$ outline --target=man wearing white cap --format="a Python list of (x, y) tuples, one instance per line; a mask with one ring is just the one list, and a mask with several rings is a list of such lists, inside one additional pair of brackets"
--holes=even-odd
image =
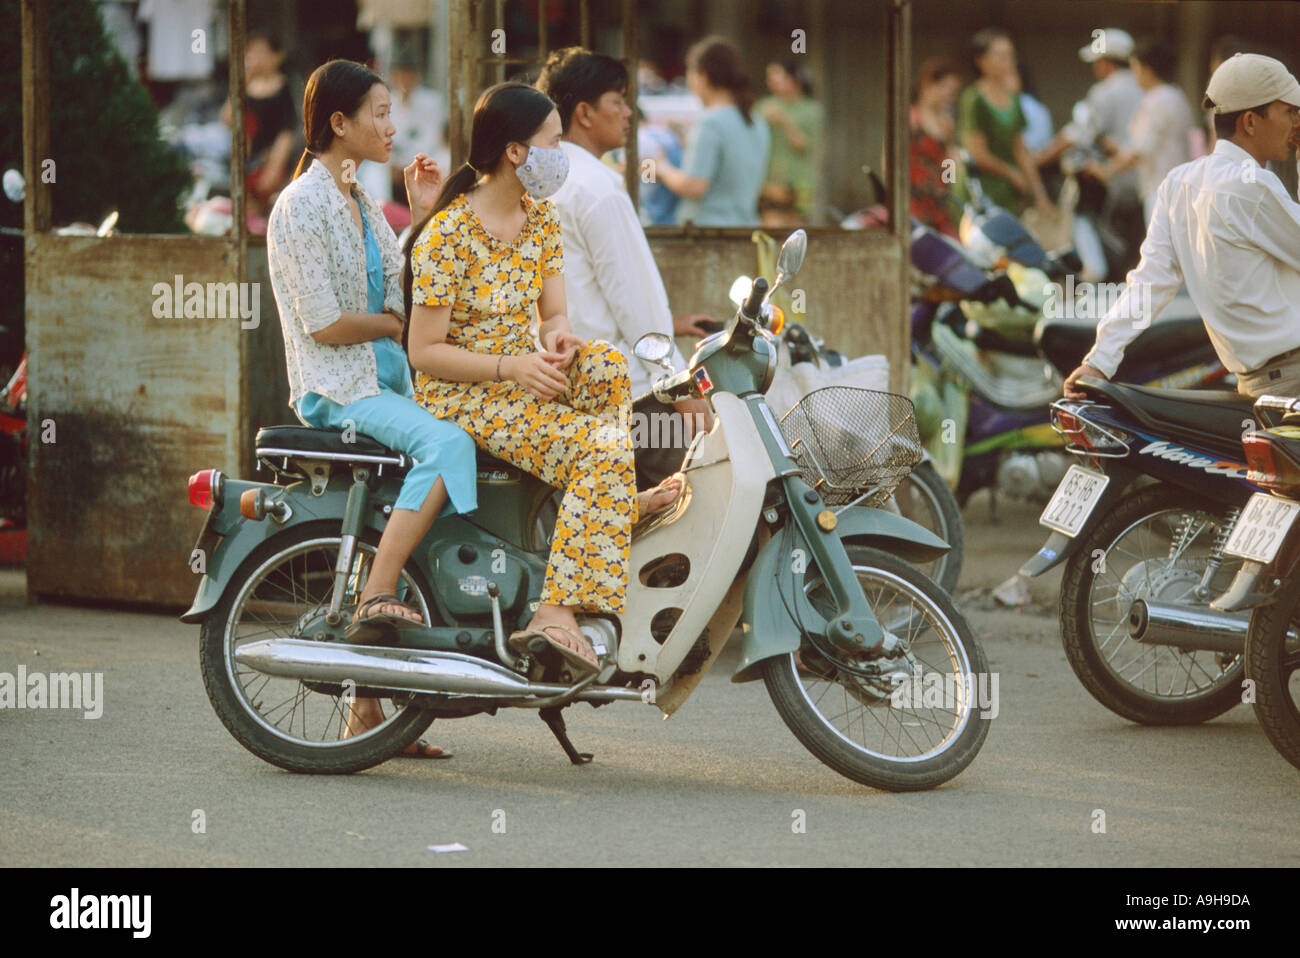
[[(1128, 147), (1130, 123), (1145, 95), (1128, 65), (1136, 43), (1128, 32), (1116, 28), (1094, 31), (1093, 40), (1079, 49), (1079, 59), (1089, 65), (1097, 81), (1088, 89), (1084, 102), (1088, 105), (1099, 143), (1107, 155), (1116, 155)], [(1124, 266), (1136, 265), (1137, 251), (1145, 232), (1136, 170), (1125, 170), (1107, 182), (1106, 205), (1103, 216), (1124, 239), (1131, 258)], [(1055, 161), (1074, 145), (1067, 125), (1036, 159), (1041, 165)]]
[(1219, 140), (1211, 154), (1175, 167), (1159, 185), (1139, 265), (1128, 275), (1126, 288), (1098, 325), (1096, 345), (1064, 383), (1067, 398), (1085, 398), (1075, 381), (1082, 375), (1109, 378), (1120, 365), (1125, 347), (1173, 299), (1183, 281), (1205, 323), (1213, 346), (1225, 367), (1237, 376), (1239, 393), (1250, 396), (1269, 394), (1300, 396), (1300, 207), (1264, 163), (1286, 161), (1291, 147), (1300, 144), (1300, 84), (1277, 59), (1255, 54), (1236, 54), (1214, 72), (1206, 92), (1206, 107), (1213, 110)]

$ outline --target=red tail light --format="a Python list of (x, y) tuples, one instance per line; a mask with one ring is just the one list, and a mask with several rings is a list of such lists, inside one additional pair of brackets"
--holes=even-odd
[(202, 508), (210, 508), (214, 504), (219, 504), (221, 488), (221, 473), (214, 469), (207, 469), (194, 474), (188, 479), (189, 501), (191, 505)]
[(1249, 433), (1243, 440), (1243, 448), (1249, 472), (1247, 480), (1269, 491), (1293, 497), (1300, 493), (1300, 465), (1293, 460), (1284, 447), (1266, 433)]

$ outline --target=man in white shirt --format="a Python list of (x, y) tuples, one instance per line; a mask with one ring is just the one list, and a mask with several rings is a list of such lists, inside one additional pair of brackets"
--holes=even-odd
[[(551, 53), (536, 85), (556, 102), (564, 131), (562, 146), (571, 166), (563, 186), (551, 198), (559, 214), (565, 257), (564, 282), (569, 318), (575, 333), (585, 338), (607, 340), (627, 357), (633, 397), (643, 395), (663, 372), (660, 366), (644, 363), (633, 356), (633, 345), (644, 333), (702, 336), (698, 323), (712, 318), (702, 314), (673, 315), (655, 262), (639, 220), (619, 174), (600, 160), (602, 154), (626, 145), (631, 111), (624, 99), (629, 80), (622, 62), (575, 46)], [(676, 412), (686, 416), (683, 440), (689, 441), (690, 426), (707, 421), (708, 405), (702, 400), (689, 400), (676, 404)], [(645, 474), (643, 448), (637, 448), (639, 486), (653, 477)], [(687, 364), (675, 346), (669, 358), (679, 371)], [(673, 445), (669, 456), (680, 466), (682, 447)], [(639, 402), (635, 413), (645, 414), (649, 407)]]
[(1206, 326), (1213, 346), (1227, 369), (1237, 375), (1239, 392), (1248, 396), (1271, 394), (1300, 397), (1300, 206), (1287, 194), (1278, 177), (1263, 166), (1270, 160), (1282, 162), (1300, 139), (1300, 84), (1277, 59), (1253, 54), (1239, 54), (1225, 61), (1213, 74), (1206, 92), (1207, 108), (1213, 107), (1219, 139), (1212, 153), (1174, 168), (1158, 186), (1140, 264), (1129, 273), (1125, 289), (1099, 324), (1095, 346), (1065, 382), (1066, 398), (1085, 398), (1076, 383), (1080, 376), (1110, 377), (1120, 365), (1125, 347), (1174, 297), (1183, 281)]

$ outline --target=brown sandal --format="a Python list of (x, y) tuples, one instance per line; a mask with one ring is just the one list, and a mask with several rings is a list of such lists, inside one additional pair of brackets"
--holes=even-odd
[[(511, 648), (519, 652), (525, 652), (530, 641), (534, 638), (541, 638), (582, 676), (599, 673), (602, 667), (590, 642), (581, 632), (576, 632), (565, 625), (553, 624), (532, 630), (522, 630), (511, 634), (509, 641)], [(547, 633), (547, 629), (559, 629), (576, 639), (590, 652), (592, 658), (587, 658), (577, 651), (565, 645)]]
[(390, 612), (381, 612), (366, 616), (367, 611), (378, 605), (394, 605), (409, 609), (413, 612), (419, 613), (394, 594), (381, 594), (370, 598), (358, 608), (353, 620), (345, 629), (344, 637), (347, 642), (376, 638), (394, 629), (413, 628), (423, 628), (425, 623)]

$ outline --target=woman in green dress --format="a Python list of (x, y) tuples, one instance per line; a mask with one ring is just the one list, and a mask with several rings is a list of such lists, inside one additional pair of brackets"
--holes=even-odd
[(824, 121), (824, 106), (811, 98), (811, 89), (803, 68), (792, 59), (769, 63), (766, 69), (766, 83), (772, 95), (760, 100), (756, 106), (758, 113), (767, 121), (772, 132), (768, 168), (760, 200), (760, 212), (765, 226), (797, 226), (813, 219), (815, 195), (815, 180), (819, 167)]
[[(974, 65), (979, 77), (962, 92), (958, 105), (958, 124), (959, 142), (970, 155), (978, 171), (978, 179), (986, 198), (1018, 215), (1032, 202), (1045, 212), (1050, 212), (1051, 206), (1031, 156), (1021, 138), (1026, 122), (1016, 90), (1016, 54), (1010, 35), (998, 28), (987, 28), (978, 32), (972, 40)], [(968, 172), (959, 165), (957, 181), (959, 199), (969, 200)]]

